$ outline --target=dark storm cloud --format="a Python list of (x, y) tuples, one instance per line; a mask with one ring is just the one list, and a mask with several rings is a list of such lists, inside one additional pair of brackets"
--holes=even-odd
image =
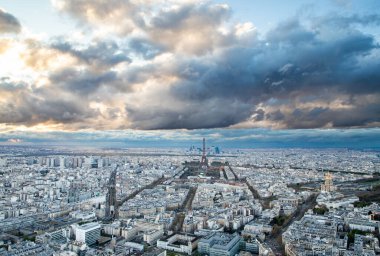
[(4, 11), (5, 10), (0, 9), (0, 33), (19, 33), (21, 30), (21, 26), (19, 20), (11, 14)]
[(263, 121), (265, 116), (265, 111), (263, 109), (259, 109), (257, 110), (253, 113), (252, 117), (254, 121)]
[(211, 99), (207, 101), (197, 102), (192, 102), (191, 105), (184, 103), (184, 109), (180, 111), (169, 107), (164, 111), (153, 107), (135, 108), (134, 105), (125, 107), (128, 113), (128, 117), (133, 123), (133, 128), (142, 129), (179, 129), (184, 128), (188, 129), (211, 128), (226, 127), (239, 122), (251, 114), (251, 106), (243, 103), (229, 100)]
[[(176, 63), (175, 73), (181, 78), (170, 90), (170, 95), (183, 102), (186, 108), (177, 108), (163, 102), (164, 107), (140, 106), (138, 110), (132, 107), (126, 108), (130, 118), (136, 127), (146, 129), (160, 129), (225, 127), (249, 120), (254, 122), (265, 121), (269, 124), (279, 124), (283, 127), (293, 128), (348, 127), (370, 126), (380, 121), (379, 111), (380, 107), (380, 76), (378, 71), (380, 66), (378, 44), (373, 36), (354, 29), (346, 29), (345, 33), (329, 34), (334, 28), (333, 23), (319, 24), (318, 30), (303, 26), (300, 21), (293, 19), (283, 23), (268, 33), (266, 39), (250, 47), (229, 47), (211, 58), (207, 57), (199, 60), (183, 59)], [(342, 97), (352, 97), (350, 108), (344, 108), (329, 106), (331, 102)], [(272, 110), (255, 109), (258, 104), (272, 107)], [(273, 111), (274, 101), (280, 101), (279, 109)], [(315, 107), (303, 107), (303, 105), (314, 101)], [(344, 19), (339, 22), (358, 22), (356, 16), (354, 20)], [(372, 100), (360, 97), (360, 95), (372, 95)], [(294, 108), (294, 111), (281, 111), (281, 108)], [(300, 106), (293, 104), (294, 101), (301, 102)]]
[(99, 72), (94, 72), (87, 70), (80, 70), (80, 71), (73, 69), (65, 69), (60, 72), (53, 74), (50, 78), (53, 84), (59, 87), (64, 90), (77, 94), (79, 96), (87, 96), (92, 94), (96, 94), (98, 89), (102, 86), (106, 86), (117, 80), (117, 76), (115, 72), (107, 71), (103, 73)]
[[(319, 94), (318, 98), (313, 100), (320, 106), (305, 112), (289, 114), (277, 110), (267, 115), (268, 121), (282, 122), (287, 127), (295, 128), (304, 127), (310, 128), (323, 127), (329, 124), (335, 127), (366, 126), (380, 121), (379, 111), (380, 107), (380, 77), (378, 72), (380, 65), (378, 44), (373, 36), (355, 29), (346, 29), (344, 33), (330, 34), (335, 28), (334, 23), (318, 24), (319, 31), (304, 26), (298, 21), (293, 19), (282, 24), (268, 33), (266, 39), (250, 48), (231, 47), (212, 59), (202, 62), (186, 62), (179, 64), (179, 69), (192, 71), (195, 75), (186, 76), (178, 70), (182, 78), (171, 91), (176, 98), (206, 106), (208, 101), (220, 102), (217, 112), (205, 107), (205, 111), (215, 122), (213, 126), (223, 126), (224, 115), (220, 113), (228, 113), (230, 109), (229, 105), (222, 102), (233, 98), (237, 104), (254, 106), (258, 104), (270, 105), (270, 99), (286, 100), (290, 102), (303, 100)], [(356, 102), (349, 110), (328, 108), (329, 100), (337, 99), (344, 95), (354, 98), (369, 94), (376, 99), (371, 102), (362, 97), (362, 102)], [(255, 108), (251, 106), (250, 111), (240, 111), (233, 121), (224, 123), (226, 126), (247, 120), (251, 115), (255, 116), (255, 121), (262, 121), (262, 115), (257, 115)], [(172, 122), (168, 121), (165, 109), (158, 109), (152, 113), (157, 117), (164, 115), (167, 125), (160, 128), (178, 128), (178, 125), (171, 126)], [(343, 21), (347, 23), (365, 20), (355, 17), (351, 19), (342, 19), (339, 24)], [(207, 118), (203, 116), (197, 123), (204, 122)], [(180, 128), (187, 128), (184, 122)], [(325, 97), (320, 92), (331, 96)]]
[[(266, 114), (266, 118), (272, 121), (277, 121), (275, 122), (283, 120), (285, 117), (285, 115), (280, 111), (282, 110), (276, 110), (276, 111)], [(262, 121), (264, 119), (263, 117)]]
[(357, 106), (353, 109), (349, 108), (345, 109), (333, 109), (326, 107), (318, 107), (307, 109), (296, 108), (287, 115), (282, 114), (280, 111), (271, 112), (266, 114), (266, 119), (275, 122), (283, 122), (286, 127), (293, 129), (308, 129), (318, 127), (333, 127), (340, 128), (355, 127), (368, 126), (372, 123), (380, 122), (380, 108), (378, 103), (372, 103), (361, 106)]
[(48, 122), (57, 123), (73, 123), (82, 121), (87, 118), (96, 116), (96, 112), (88, 109), (86, 103), (81, 101), (77, 98), (58, 98), (60, 97), (56, 90), (44, 89), (36, 89), (32, 90), (28, 90), (18, 91), (17, 94), (18, 100), (14, 101), (8, 101), (0, 104), (0, 122), (2, 123), (32, 125)]
[[(169, 1), (121, 1), (57, 0), (60, 10), (89, 25), (93, 37), (90, 43), (76, 44), (61, 38), (24, 53), (30, 67), (38, 68), (42, 78), (38, 85), (27, 86), (10, 81), (1, 81), (4, 93), (18, 100), (3, 100), (1, 110), (0, 123), (36, 123), (40, 122), (77, 123), (82, 127), (91, 127), (100, 115), (109, 120), (110, 128), (130, 127), (138, 129), (190, 129), (228, 127), (317, 128), (334, 127), (374, 127), (380, 124), (380, 55), (379, 40), (374, 33), (368, 32), (380, 26), (380, 17), (376, 14), (343, 16), (338, 14), (331, 14), (320, 17), (293, 17), (278, 24), (266, 34), (259, 34), (251, 24), (237, 24), (230, 21), (231, 11), (228, 6), (214, 4), (210, 1), (193, 2)], [(63, 65), (54, 65), (63, 59)], [(115, 118), (120, 121), (112, 123)], [(45, 74), (46, 69), (52, 70)]]

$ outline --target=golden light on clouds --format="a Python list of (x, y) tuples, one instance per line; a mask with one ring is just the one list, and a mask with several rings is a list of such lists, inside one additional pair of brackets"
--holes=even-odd
[[(117, 129), (170, 129), (261, 128), (279, 129), (340, 127), (351, 128), (376, 126), (380, 122), (378, 112), (380, 99), (378, 67), (379, 63), (378, 38), (367, 28), (379, 25), (377, 17), (365, 14), (350, 16), (338, 15), (314, 18), (298, 16), (276, 23), (264, 33), (256, 23), (237, 18), (229, 5), (197, 0), (134, 0), (130, 1), (112, 0), (52, 0), (56, 15), (73, 26), (73, 32), (54, 36), (40, 31), (34, 34), (32, 29), (25, 26), (15, 17), (7, 15), (13, 23), (8, 25), (0, 36), (0, 121), (2, 131), (70, 131), (90, 129), (98, 130)], [(342, 31), (343, 26), (345, 33), (330, 33)]]

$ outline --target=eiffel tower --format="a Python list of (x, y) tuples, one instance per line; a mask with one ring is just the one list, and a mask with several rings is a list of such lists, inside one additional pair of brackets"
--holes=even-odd
[(203, 138), (203, 145), (202, 156), (200, 164), (201, 168), (207, 168), (208, 166), (208, 161), (206, 157), (206, 145), (205, 138)]

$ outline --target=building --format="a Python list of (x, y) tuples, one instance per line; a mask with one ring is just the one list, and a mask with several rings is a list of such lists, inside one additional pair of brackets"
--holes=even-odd
[(254, 239), (252, 238), (245, 241), (245, 251), (256, 254), (259, 254), (259, 249), (260, 245), (257, 239)]
[(9, 251), (8, 252), (2, 251), (0, 251), (0, 255), (13, 256), (23, 256), (42, 255), (53, 255), (54, 252), (55, 251), (46, 245), (42, 244), (37, 244), (33, 242), (27, 241), (23, 241), (12, 245), (8, 247)]
[(325, 179), (324, 184), (321, 185), (321, 191), (324, 192), (332, 192), (336, 191), (336, 186), (333, 185), (333, 179), (332, 181), (333, 177), (332, 174), (329, 172), (327, 172), (324, 176)]
[(66, 159), (64, 157), (60, 157), (59, 160), (59, 165), (61, 169), (65, 169), (66, 165)]
[(5, 158), (0, 158), (0, 166), (3, 167), (7, 165), (7, 159)]
[(100, 237), (100, 228), (101, 230), (100, 224), (96, 223), (88, 223), (81, 226), (78, 226), (75, 231), (76, 239), (77, 242), (81, 242), (86, 244), (89, 245), (95, 244)]
[(79, 157), (75, 157), (73, 158), (73, 162), (72, 166), (73, 168), (77, 168), (82, 167), (82, 159)]
[(257, 220), (253, 220), (244, 226), (244, 230), (243, 230), (242, 234), (248, 236), (252, 235), (254, 236), (263, 233), (271, 233), (273, 228), (272, 226), (266, 223), (260, 222)]
[[(332, 216), (326, 216), (305, 214), (300, 221), (294, 221), (292, 224), (282, 236), (282, 240), (285, 247), (286, 255), (300, 255), (304, 256), (309, 255), (337, 255), (338, 247), (336, 246), (337, 230), (337, 220)], [(310, 239), (312, 237), (315, 239)]]
[(167, 251), (163, 249), (158, 248), (154, 248), (152, 251), (146, 252), (142, 255), (145, 256), (167, 256)]
[(104, 229), (104, 233), (111, 236), (120, 236), (124, 237), (127, 241), (131, 241), (139, 235), (143, 234), (143, 239), (145, 243), (152, 244), (156, 244), (156, 241), (164, 235), (164, 228), (162, 224), (160, 224), (149, 222), (139, 220), (137, 221), (131, 221), (126, 224), (119, 222), (121, 221), (116, 221), (112, 223), (101, 225)]
[(198, 237), (194, 236), (195, 235), (183, 234), (174, 234), (165, 239), (161, 239), (157, 241), (157, 247), (168, 250), (176, 252), (183, 253), (190, 255), (192, 254), (193, 250), (197, 247), (198, 241)]
[(151, 244), (155, 244), (158, 239), (161, 238), (164, 234), (163, 230), (157, 230), (153, 229), (144, 232), (143, 239), (146, 243)]
[(219, 233), (213, 233), (201, 239), (198, 244), (198, 251), (201, 255), (218, 256), (232, 256), (236, 255), (239, 251), (241, 247), (242, 241), (241, 237), (237, 234), (230, 234), (218, 232)]

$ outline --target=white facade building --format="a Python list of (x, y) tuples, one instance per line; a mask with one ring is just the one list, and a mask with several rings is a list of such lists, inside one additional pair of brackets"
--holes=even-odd
[(85, 224), (76, 228), (75, 233), (76, 237), (76, 241), (80, 242), (85, 243), (88, 245), (91, 245), (95, 243), (100, 237), (100, 224), (96, 223), (87, 223), (89, 224)]

